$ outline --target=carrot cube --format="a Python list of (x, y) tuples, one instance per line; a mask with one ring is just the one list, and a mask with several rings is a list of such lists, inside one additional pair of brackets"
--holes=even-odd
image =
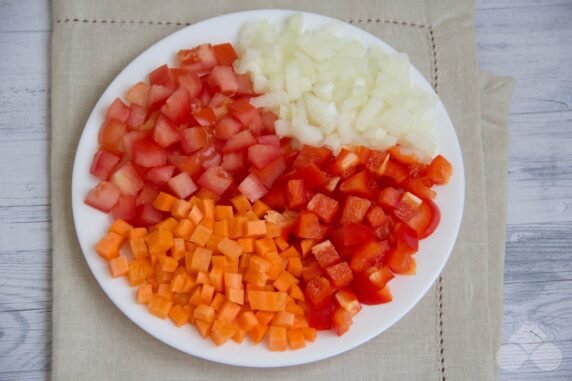
[(224, 274), (224, 281), (225, 287), (235, 289), (242, 289), (243, 287), (242, 281), (243, 277), (242, 274), (226, 272)]
[(144, 238), (134, 238), (129, 241), (130, 248), (134, 258), (144, 258), (149, 256), (148, 248)]
[(172, 216), (180, 220), (185, 218), (188, 216), (191, 209), (191, 203), (182, 199), (177, 199), (173, 204), (171, 210), (171, 212)]
[(213, 225), (214, 234), (218, 235), (222, 237), (228, 237), (229, 235), (229, 225), (228, 220), (224, 219), (223, 220), (215, 221)]
[(301, 258), (297, 257), (296, 258), (292, 257), (288, 259), (287, 271), (297, 278), (301, 278), (303, 266)]
[(290, 245), (289, 244), (283, 237), (277, 237), (279, 238), (275, 238), (275, 243), (280, 252), (284, 252), (285, 250), (289, 248)]
[(164, 298), (158, 295), (153, 295), (148, 305), (149, 312), (154, 315), (164, 320), (168, 315), (173, 303), (171, 301)]
[(269, 277), (266, 273), (260, 272), (255, 271), (255, 270), (251, 269), (247, 270), (244, 276), (244, 281), (248, 283), (249, 284), (259, 286), (264, 286), (269, 278)]
[(161, 270), (165, 272), (169, 272), (171, 273), (175, 271), (177, 269), (178, 265), (178, 261), (175, 259), (171, 257), (165, 256), (167, 255), (160, 255), (159, 258), (159, 265)]
[(210, 305), (212, 307), (217, 311), (218, 311), (226, 300), (226, 299), (225, 295), (219, 292), (216, 292)]
[(237, 240), (237, 243), (243, 248), (243, 252), (248, 253), (253, 253), (254, 251), (254, 239), (252, 238), (241, 238)]
[(247, 334), (248, 333), (241, 329), (237, 329), (236, 333), (232, 336), (232, 340), (239, 344), (246, 338)]
[(247, 212), (250, 208), (251, 210), (251, 205), (249, 201), (246, 196), (245, 196), (241, 194), (234, 197), (230, 200), (233, 205), (239, 214), (240, 213)]
[(261, 342), (264, 338), (268, 330), (268, 326), (262, 324), (258, 324), (249, 332), (249, 336), (253, 342), (253, 343), (257, 344)]
[(156, 209), (167, 212), (170, 212), (174, 203), (174, 202), (178, 199), (173, 196), (169, 194), (162, 192), (160, 192), (155, 199), (152, 204)]
[(174, 305), (169, 312), (169, 316), (170, 318), (177, 327), (180, 327), (187, 323), (188, 323), (189, 315), (189, 311), (185, 310), (183, 306), (179, 305)]
[(188, 303), (194, 306), (198, 306), (201, 304), (203, 304), (201, 297), (202, 289), (202, 285), (200, 285), (194, 289), (191, 294), (191, 296)]
[(219, 251), (226, 256), (232, 259), (237, 259), (242, 253), (242, 247), (235, 241), (228, 238), (224, 238), (218, 243), (217, 247), (218, 251)]
[(294, 299), (301, 301), (305, 301), (305, 297), (303, 292), (300, 287), (296, 284), (291, 287), (289, 295), (290, 296)]
[(241, 238), (245, 236), (246, 230), (247, 219), (245, 217), (239, 216), (238, 217), (234, 217), (230, 219), (228, 219), (229, 223), (229, 238), (233, 239), (237, 238)]
[(113, 278), (116, 278), (127, 274), (129, 270), (129, 265), (128, 261), (126, 257), (122, 255), (119, 256), (110, 260), (109, 263), (110, 271)]
[(210, 336), (213, 342), (218, 346), (222, 345), (228, 341), (229, 339), (233, 337), (238, 330), (236, 326), (227, 322), (221, 321), (216, 319), (212, 327), (212, 331)]
[(257, 318), (254, 313), (255, 312), (250, 311), (246, 311), (242, 313), (241, 313), (238, 318), (238, 324), (241, 329), (248, 333), (249, 332), (257, 325), (259, 324), (259, 322)]
[(176, 227), (173, 231), (173, 235), (178, 238), (181, 238), (185, 240), (188, 240), (192, 233), (194, 229), (194, 224), (188, 219), (181, 219)]
[(124, 241), (124, 238), (116, 232), (109, 231), (106, 236), (99, 241), (95, 248), (98, 254), (105, 259), (110, 260), (119, 256), (119, 251)]
[(287, 348), (287, 331), (285, 327), (270, 326), (269, 333), (268, 348), (272, 351), (285, 351)]
[(210, 306), (205, 304), (199, 304), (194, 311), (194, 315), (195, 319), (204, 320), (202, 321), (208, 322), (210, 323), (214, 321), (216, 313), (214, 309)]
[(149, 303), (153, 295), (152, 285), (148, 284), (144, 284), (140, 286), (139, 287), (137, 291), (137, 302), (140, 304), (145, 304)]
[(228, 322), (233, 322), (236, 317), (241, 310), (241, 306), (237, 304), (230, 301), (225, 301), (219, 310), (217, 314), (217, 319), (221, 321)]
[(204, 214), (199, 207), (200, 206), (193, 206), (188, 216), (189, 219), (196, 225), (197, 225), (201, 222), (204, 217)]
[(139, 259), (135, 259), (129, 263), (128, 281), (131, 286), (136, 286), (141, 284), (147, 280), (154, 272), (154, 270), (150, 263), (148, 259), (144, 258)]
[(190, 238), (190, 241), (200, 246), (205, 246), (211, 237), (213, 233), (213, 230), (206, 227), (202, 225), (197, 225), (192, 234)]
[(192, 256), (191, 265), (190, 267), (191, 271), (197, 272), (201, 271), (203, 272), (207, 272), (209, 268), (211, 262), (212, 256), (212, 251), (208, 249), (197, 247), (194, 252)]
[(292, 285), (299, 283), (299, 280), (294, 276), (288, 272), (286, 271), (282, 271), (276, 280), (274, 281), (273, 286), (279, 291), (288, 291)]
[(227, 257), (226, 257), (223, 255), (213, 255), (211, 261), (213, 267), (226, 268), (228, 264), (228, 262)]
[(305, 338), (302, 329), (288, 329), (287, 333), (289, 346), (293, 350), (299, 349), (305, 347)]
[(314, 342), (316, 338), (317, 333), (315, 328), (307, 327), (301, 329), (304, 337), (306, 341)]
[(202, 302), (206, 304), (210, 304), (214, 295), (215, 289), (212, 285), (206, 284), (204, 284), (201, 291), (201, 298)]
[(255, 272), (259, 272), (266, 273), (271, 269), (272, 265), (269, 261), (259, 256), (254, 255), (250, 257), (249, 264), (249, 270), (251, 270)]
[(211, 329), (212, 323), (213, 322), (208, 322), (198, 319), (195, 320), (195, 325), (201, 336), (206, 339), (209, 335)]
[(226, 205), (218, 205), (214, 207), (214, 217), (215, 221), (219, 221), (227, 219), (233, 218), (233, 210), (232, 206)]
[(268, 205), (263, 202), (259, 200), (257, 200), (252, 206), (252, 210), (257, 216), (257, 217), (261, 218), (270, 208)]
[(209, 274), (210, 283), (212, 284), (216, 291), (222, 292), (223, 291), (224, 269), (219, 267), (213, 267), (213, 268)]
[(312, 248), (317, 242), (316, 240), (310, 239), (303, 239), (300, 243), (301, 250), (303, 258), (304, 257), (305, 257), (310, 253)]
[(295, 317), (294, 313), (293, 313), (286, 311), (280, 311), (275, 314), (275, 315), (272, 320), (272, 325), (276, 326), (287, 327), (291, 327), (294, 323)]
[(235, 303), (239, 305), (243, 305), (244, 303), (245, 294), (243, 289), (239, 289), (227, 288), (226, 290), (226, 294), (229, 301)]
[(254, 221), (248, 221), (246, 225), (246, 234), (248, 237), (263, 236), (267, 233), (266, 226), (266, 222), (263, 220), (258, 220)]
[(287, 258), (300, 257), (302, 256), (294, 246), (292, 246), (281, 252), (280, 255)]
[(215, 203), (214, 199), (203, 199), (201, 204), (200, 206), (203, 213), (205, 219), (214, 219), (214, 213)]
[(173, 241), (173, 245), (170, 250), (170, 254), (172, 258), (178, 261), (184, 257), (185, 255), (185, 244), (184, 239), (180, 238), (174, 238)]
[(157, 229), (147, 236), (146, 240), (148, 246), (149, 252), (152, 256), (160, 255), (165, 253), (172, 247), (173, 243), (173, 233), (167, 230)]
[(247, 298), (251, 308), (254, 310), (260, 310), (274, 312), (281, 311), (285, 310), (287, 298), (287, 294), (283, 292), (255, 291), (248, 291)]
[(118, 219), (113, 222), (113, 223), (110, 228), (110, 231), (112, 231), (122, 236), (123, 237), (128, 237), (128, 235), (130, 231), (133, 227), (122, 219)]
[(203, 218), (203, 219), (200, 223), (200, 225), (204, 226), (210, 229), (214, 229), (214, 219), (210, 218)]
[(171, 232), (177, 227), (178, 223), (173, 217), (169, 217), (155, 225), (155, 229), (165, 230)]
[(146, 228), (142, 227), (138, 227), (140, 228), (133, 228), (129, 231), (128, 235), (128, 239), (130, 240), (138, 238), (144, 238), (146, 237), (148, 233)]
[(271, 238), (277, 238), (281, 236), (281, 230), (277, 224), (267, 222), (266, 224), (267, 234), (266, 232), (266, 237)]
[(197, 275), (196, 282), (198, 284), (206, 284), (211, 285), (209, 274), (206, 272), (199, 271)]

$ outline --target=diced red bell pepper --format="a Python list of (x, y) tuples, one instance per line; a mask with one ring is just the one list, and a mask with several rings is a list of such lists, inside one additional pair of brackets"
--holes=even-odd
[(358, 299), (362, 304), (371, 305), (386, 303), (392, 300), (388, 298), (386, 293), (380, 293), (381, 290), (374, 285), (370, 280), (367, 272), (354, 273), (354, 280), (352, 283), (351, 287), (357, 295)]
[(334, 290), (333, 289), (328, 279), (324, 277), (318, 277), (308, 282), (304, 291), (306, 300), (312, 308), (316, 309), (324, 306), (331, 303)]
[(306, 206), (307, 200), (307, 193), (305, 185), (303, 180), (299, 179), (292, 179), (287, 182), (286, 189), (286, 200), (288, 208), (292, 210), (296, 210)]
[(138, 141), (133, 144), (133, 159), (134, 163), (143, 167), (148, 168), (165, 165), (167, 160), (167, 155), (165, 149), (160, 146), (150, 139)]
[(252, 174), (250, 174), (242, 181), (238, 187), (238, 190), (252, 202), (254, 202), (258, 200), (266, 194), (268, 190), (256, 176)]
[(396, 189), (391, 187), (388, 187), (381, 190), (378, 202), (385, 208), (390, 211), (396, 208), (399, 204), (401, 197), (402, 193)]
[(388, 267), (384, 266), (380, 268), (368, 273), (369, 279), (372, 284), (379, 289), (383, 289), (391, 279), (393, 279), (395, 276)]
[(168, 180), (167, 184), (173, 193), (180, 199), (185, 199), (193, 193), (198, 189), (196, 185), (191, 178), (186, 172), (182, 172)]
[(355, 272), (359, 272), (364, 271), (371, 266), (377, 263), (382, 262), (384, 256), (389, 248), (389, 245), (387, 241), (370, 241), (370, 242), (363, 244), (357, 249), (354, 252), (350, 261), (350, 265), (351, 269)]
[(374, 238), (374, 233), (372, 229), (366, 225), (359, 223), (348, 223), (343, 228), (343, 238), (345, 246), (350, 246), (364, 243), (370, 241)]
[(219, 65), (231, 65), (238, 57), (238, 56), (233, 47), (231, 43), (225, 43), (221, 44), (215, 45), (213, 47), (214, 54)]
[(334, 176), (341, 176), (343, 179), (353, 174), (357, 169), (360, 163), (360, 159), (357, 154), (346, 149), (342, 149), (328, 169), (329, 173)]
[[(362, 308), (360, 304), (356, 294), (352, 290), (348, 288), (342, 288), (336, 292), (335, 297), (336, 302), (337, 301), (339, 306), (343, 308), (347, 311), (353, 316), (357, 314)], [(353, 280), (353, 273), (352, 278)]]
[(239, 152), (233, 152), (225, 153), (222, 157), (221, 167), (228, 171), (235, 171), (243, 168), (245, 161), (244, 156), (244, 152), (237, 151)]
[(215, 66), (207, 77), (207, 81), (209, 85), (213, 90), (218, 91), (225, 95), (233, 95), (237, 92), (239, 85), (236, 76), (235, 72), (231, 66)]
[(405, 224), (401, 223), (396, 225), (393, 233), (396, 243), (396, 247), (403, 251), (404, 251), (411, 255), (418, 251), (418, 239), (416, 231), (415, 231)]
[(279, 183), (281, 184), (276, 184), (269, 190), (267, 194), (263, 196), (262, 201), (269, 206), (272, 210), (283, 211), (286, 207), (286, 183)]
[(165, 86), (171, 88), (176, 88), (176, 81), (170, 68), (166, 65), (161, 65), (150, 73), (149, 74), (149, 81), (151, 85), (160, 85)]
[(339, 202), (336, 200), (321, 193), (316, 193), (312, 198), (307, 205), (307, 209), (312, 212), (316, 214), (321, 220), (327, 223), (331, 223), (335, 217), (339, 208)]
[(212, 166), (206, 170), (198, 180), (199, 185), (200, 185), (221, 196), (229, 187), (232, 184), (233, 180), (232, 176), (220, 166)]
[(419, 213), (419, 209), (423, 201), (416, 196), (409, 192), (404, 192), (397, 206), (394, 210), (394, 215), (403, 222), (407, 223), (414, 217)]
[(173, 175), (176, 166), (170, 165), (166, 165), (164, 166), (160, 166), (152, 168), (145, 174), (145, 179), (156, 185), (160, 186), (164, 184), (169, 180), (170, 180)]
[(109, 212), (111, 209), (117, 202), (121, 193), (119, 188), (114, 184), (109, 182), (103, 181), (95, 186), (88, 194), (85, 200), (86, 204), (104, 212)]
[(256, 144), (248, 147), (248, 159), (258, 170), (263, 168), (272, 161), (281, 156), (281, 152), (280, 147), (275, 146), (271, 145), (261, 144)]
[(433, 184), (443, 185), (448, 183), (452, 175), (453, 169), (451, 165), (448, 160), (441, 155), (437, 155), (431, 162), (428, 169), (427, 176)]
[(121, 219), (129, 223), (133, 221), (136, 215), (136, 197), (129, 195), (120, 195), (118, 200), (111, 210), (111, 214), (114, 219)]
[(318, 330), (330, 330), (332, 327), (333, 311), (334, 313), (335, 306), (333, 302), (331, 302), (326, 304), (320, 308), (310, 308), (308, 312), (308, 322), (309, 326)]
[(370, 156), (367, 164), (367, 168), (370, 172), (375, 174), (379, 176), (383, 175), (387, 166), (387, 164), (390, 158), (390, 155), (384, 152), (377, 151), (373, 151)]
[(408, 178), (408, 174), (407, 170), (405, 166), (397, 162), (390, 159), (386, 165), (385, 171), (383, 172), (383, 176), (389, 177), (393, 179), (397, 184), (400, 184)]
[(373, 229), (377, 228), (383, 224), (384, 224), (387, 219), (387, 216), (381, 207), (374, 205), (368, 212), (366, 215), (366, 220)]
[(410, 147), (406, 147), (399, 145), (395, 145), (388, 150), (392, 157), (397, 161), (403, 164), (416, 164), (420, 163), (420, 154), (418, 150), (414, 148)]
[(312, 163), (305, 166), (300, 166), (290, 173), (290, 177), (293, 178), (303, 179), (308, 189), (315, 189), (320, 187), (324, 185), (328, 180), (326, 174), (315, 164)]
[(302, 211), (299, 215), (296, 223), (294, 229), (294, 235), (300, 238), (311, 239), (315, 239), (319, 240), (323, 238), (327, 231), (327, 226), (321, 226), (318, 220), (318, 216), (311, 212), (306, 211)]
[(227, 115), (220, 120), (217, 124), (215, 128), (215, 135), (218, 139), (227, 140), (242, 130), (242, 124), (235, 118), (229, 115)]
[(144, 187), (144, 183), (140, 176), (131, 163), (128, 161), (115, 172), (111, 177), (111, 182), (117, 186), (120, 190), (122, 194), (131, 195), (135, 195)]
[(188, 128), (181, 131), (181, 135), (182, 139), (180, 143), (183, 153), (190, 154), (195, 152), (202, 148), (206, 147), (209, 143), (209, 139), (205, 128), (201, 127), (191, 127), (193, 128)]
[(371, 201), (367, 199), (354, 196), (348, 196), (343, 208), (342, 215), (340, 222), (343, 225), (350, 223), (358, 223), (362, 221), (371, 205)]
[(347, 311), (339, 306), (335, 308), (332, 319), (332, 325), (338, 336), (341, 336), (347, 332), (350, 328), (353, 322), (352, 315)]
[(342, 260), (333, 244), (328, 240), (326, 240), (312, 247), (311, 251), (321, 268), (324, 269), (330, 266), (338, 263)]
[(119, 157), (111, 153), (104, 150), (100, 150), (95, 154), (90, 170), (91, 173), (100, 180), (103, 181), (107, 180), (117, 165), (120, 161)]
[(258, 177), (261, 181), (267, 188), (271, 188), (276, 180), (287, 170), (286, 163), (283, 157), (280, 156), (274, 160), (261, 169), (251, 168), (251, 172)]
[(423, 199), (428, 199), (430, 200), (436, 198), (436, 192), (429, 187), (425, 185), (424, 181), (420, 177), (415, 179), (408, 179), (403, 183), (403, 187), (407, 190), (413, 193), (417, 196)]
[[(407, 165), (407, 168), (409, 180), (422, 178), (426, 176), (428, 168), (428, 165), (419, 163), (415, 163), (417, 164), (411, 164)], [(430, 181), (429, 183), (425, 185), (431, 185)]]
[(405, 251), (395, 248), (390, 250), (387, 256), (386, 261), (388, 267), (395, 273), (405, 275), (414, 275), (416, 272), (416, 260)]
[(315, 147), (307, 145), (303, 145), (293, 165), (296, 168), (305, 167), (311, 164), (313, 164), (318, 167), (322, 167), (328, 162), (332, 155), (332, 151), (326, 147)]
[(129, 108), (120, 98), (116, 98), (110, 106), (107, 111), (106, 115), (106, 119), (110, 120), (114, 120), (118, 121), (122, 123), (126, 123), (130, 113)]
[(339, 189), (343, 192), (349, 194), (365, 197), (370, 197), (371, 193), (371, 187), (367, 171), (363, 170), (353, 175), (344, 180), (340, 185)]
[(183, 87), (179, 87), (174, 93), (170, 95), (161, 109), (161, 112), (166, 115), (170, 119), (176, 123), (180, 124), (185, 122), (189, 120), (190, 116), (190, 96), (188, 91)]
[(328, 267), (325, 270), (326, 274), (336, 288), (339, 288), (347, 286), (351, 283), (353, 279), (353, 275), (352, 271), (347, 262), (344, 261)]
[(439, 224), (440, 220), (440, 211), (437, 205), (433, 202), (429, 200), (425, 200), (419, 208), (417, 215), (412, 218), (407, 224), (414, 230), (416, 231), (419, 239), (423, 239), (427, 237), (432, 234)]
[(228, 139), (222, 150), (223, 153), (232, 152), (243, 150), (247, 148), (256, 144), (256, 140), (250, 131), (245, 130), (234, 135)]

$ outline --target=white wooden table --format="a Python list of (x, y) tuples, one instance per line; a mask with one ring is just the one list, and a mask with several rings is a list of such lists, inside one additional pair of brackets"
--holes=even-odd
[[(517, 79), (510, 120), (510, 166), (505, 281), (504, 356), (501, 365), (501, 379), (572, 379), (572, 0), (478, 0), (476, 21), (480, 62), (483, 69), (502, 75), (512, 76)], [(48, 180), (50, 136), (49, 111), (50, 5), (47, 0), (0, 0), (0, 380), (33, 380), (49, 378), (51, 343), (51, 265), (49, 184)]]

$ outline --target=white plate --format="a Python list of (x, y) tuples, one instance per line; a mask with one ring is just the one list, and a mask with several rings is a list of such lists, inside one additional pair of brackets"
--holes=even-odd
[[(454, 174), (449, 184), (438, 189), (437, 203), (442, 213), (440, 226), (431, 237), (420, 242), (420, 249), (417, 255), (417, 275), (411, 277), (399, 276), (390, 283), (394, 299), (391, 303), (377, 306), (367, 306), (355, 317), (353, 326), (348, 333), (340, 337), (328, 332), (320, 332), (316, 341), (297, 351), (271, 352), (263, 345), (253, 346), (246, 340), (240, 346), (232, 342), (218, 348), (209, 340), (201, 339), (193, 327), (176, 328), (171, 321), (158, 319), (149, 314), (144, 306), (136, 304), (134, 297), (135, 290), (130, 288), (125, 278), (111, 279), (106, 262), (95, 253), (94, 246), (107, 230), (111, 221), (111, 217), (83, 204), (88, 191), (98, 182), (89, 172), (92, 157), (98, 148), (97, 138), (99, 129), (104, 120), (105, 110), (117, 96), (123, 96), (131, 85), (145, 78), (150, 71), (164, 63), (175, 65), (176, 53), (179, 49), (205, 43), (236, 42), (241, 25), (248, 21), (264, 19), (274, 22), (282, 21), (295, 12), (283, 10), (257, 10), (224, 15), (200, 22), (185, 28), (161, 40), (133, 60), (113, 81), (105, 91), (95, 106), (87, 122), (80, 140), (73, 169), (72, 202), (75, 227), (84, 256), (93, 274), (106, 294), (125, 315), (141, 328), (158, 339), (175, 348), (192, 355), (217, 362), (248, 367), (273, 367), (297, 365), (327, 358), (349, 350), (373, 338), (386, 330), (402, 318), (421, 298), (435, 281), (442, 270), (452, 250), (460, 226), (463, 209), (464, 193), (464, 172), (460, 147), (451, 121), (443, 105), (439, 103), (436, 115), (438, 151), (451, 161), (454, 168)], [(368, 46), (375, 43), (390, 52), (396, 51), (376, 37), (352, 25), (344, 24), (341, 32), (341, 36), (355, 38)], [(305, 26), (310, 30), (336, 20), (321, 15), (305, 13)], [(428, 91), (432, 91), (431, 86), (414, 67), (410, 72), (414, 84)], [(419, 327), (421, 335), (425, 328)]]

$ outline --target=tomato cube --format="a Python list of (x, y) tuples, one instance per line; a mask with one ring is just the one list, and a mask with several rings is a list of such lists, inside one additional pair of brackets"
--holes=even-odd
[(262, 197), (267, 193), (268, 193), (268, 189), (262, 183), (256, 175), (250, 174), (242, 181), (238, 187), (238, 190), (252, 202), (254, 202), (258, 200)]
[(311, 249), (312, 253), (320, 266), (323, 269), (340, 262), (341, 258), (335, 248), (333, 244), (328, 240), (316, 245)]
[(214, 54), (219, 65), (231, 65), (238, 57), (238, 56), (233, 47), (231, 43), (225, 43), (221, 44), (215, 45), (213, 47)]
[(441, 155), (437, 155), (431, 162), (429, 166), (427, 176), (433, 184), (443, 185), (448, 183), (452, 175), (453, 169), (451, 165), (448, 160)]
[(118, 169), (111, 177), (111, 182), (115, 184), (120, 190), (122, 194), (129, 195), (135, 195), (144, 187), (144, 183), (140, 176), (131, 163), (132, 162), (126, 162), (123, 166)]
[(251, 173), (257, 176), (260, 180), (267, 188), (271, 188), (276, 180), (285, 172), (287, 168), (286, 163), (283, 157), (280, 156), (274, 160), (261, 169), (251, 168)]
[(347, 262), (344, 261), (337, 264), (330, 266), (325, 269), (326, 274), (336, 288), (339, 288), (347, 286), (352, 282), (353, 278), (353, 274)]
[(314, 213), (323, 221), (327, 223), (331, 223), (335, 217), (339, 207), (338, 201), (321, 193), (316, 193), (308, 203), (307, 208), (310, 211)]
[(166, 150), (160, 146), (153, 141), (149, 140), (142, 140), (134, 143), (133, 146), (133, 160), (136, 164), (147, 168), (165, 165), (167, 160)]
[(311, 212), (306, 211), (302, 211), (298, 216), (294, 229), (294, 233), (297, 237), (301, 238), (312, 239), (322, 239), (325, 235), (327, 231), (327, 226), (321, 226), (318, 220), (318, 216)]
[(232, 184), (233, 180), (232, 176), (220, 166), (212, 166), (205, 171), (199, 179), (198, 183), (202, 186), (215, 193), (219, 195), (223, 194), (229, 187)]
[(149, 81), (151, 85), (160, 85), (165, 86), (171, 88), (176, 88), (176, 82), (172, 72), (170, 68), (166, 65), (161, 65), (149, 74)]
[(203, 169), (200, 160), (199, 156), (195, 154), (191, 156), (179, 155), (171, 155), (168, 159), (169, 163), (175, 165), (180, 171), (188, 173), (192, 177), (199, 174)]
[(153, 131), (153, 138), (156, 143), (162, 147), (167, 147), (181, 140), (181, 137), (176, 128), (174, 124), (167, 118), (161, 114), (158, 118)]
[(248, 147), (248, 159), (257, 169), (261, 169), (280, 156), (281, 156), (281, 151), (279, 147), (272, 145), (256, 144)]
[(106, 117), (107, 120), (115, 120), (125, 124), (129, 116), (130, 111), (128, 106), (120, 99), (117, 97), (107, 110)]
[(131, 129), (136, 129), (144, 124), (147, 117), (148, 111), (145, 107), (140, 106), (136, 104), (131, 104), (129, 111), (129, 116), (126, 121), (127, 126)]
[(235, 152), (225, 153), (222, 157), (221, 167), (228, 171), (235, 171), (240, 169), (244, 167), (244, 163), (245, 161), (244, 156), (244, 152)]
[(343, 225), (354, 222), (354, 223), (358, 223), (362, 221), (371, 205), (371, 201), (367, 199), (362, 198), (354, 196), (349, 196), (346, 200), (342, 213), (342, 216), (340, 222)]
[(107, 180), (120, 160), (118, 156), (104, 150), (100, 150), (95, 154), (90, 170), (91, 173), (100, 180), (103, 181)]
[(345, 246), (350, 246), (370, 241), (374, 238), (374, 233), (372, 229), (366, 225), (359, 223), (348, 223), (343, 228), (343, 240)]
[(370, 242), (363, 244), (357, 249), (354, 252), (350, 261), (350, 265), (351, 269), (355, 272), (361, 272), (367, 269), (371, 266), (377, 263), (382, 263), (383, 257), (389, 249), (389, 244), (385, 241), (370, 241)]
[(305, 296), (307, 301), (311, 307), (315, 308), (319, 308), (331, 303), (332, 299), (333, 291), (334, 291), (328, 279), (323, 277), (318, 277), (308, 282), (304, 291)]
[(137, 207), (135, 221), (132, 223), (136, 226), (146, 227), (155, 225), (160, 222), (164, 219), (164, 215), (160, 211), (156, 209), (150, 204), (144, 204)]
[(167, 165), (163, 166), (160, 166), (152, 168), (145, 174), (145, 179), (156, 185), (160, 186), (164, 184), (171, 179), (175, 169), (175, 166), (171, 165)]
[(196, 74), (192, 73), (186, 73), (178, 76), (178, 81), (179, 85), (187, 90), (191, 99), (196, 98), (200, 93), (203, 87), (202, 81), (200, 79)]
[(258, 136), (256, 139), (259, 144), (275, 146), (280, 148), (281, 147), (280, 143), (280, 139), (277, 135), (271, 134), (273, 135), (266, 135)]
[(303, 180), (299, 179), (288, 180), (286, 187), (286, 200), (288, 208), (292, 210), (296, 210), (301, 208), (305, 206), (307, 202), (307, 195), (305, 186)]
[(100, 145), (105, 149), (113, 153), (122, 153), (121, 145), (123, 137), (127, 131), (127, 127), (124, 123), (114, 120), (106, 120), (99, 132), (98, 140)]
[(114, 219), (121, 219), (127, 222), (131, 222), (135, 218), (136, 212), (136, 197), (129, 195), (120, 195), (117, 202), (110, 211)]
[(133, 157), (133, 148), (135, 143), (144, 140), (148, 139), (150, 136), (150, 131), (142, 130), (136, 130), (127, 133), (124, 135), (122, 141), (123, 145), (123, 149), (127, 156), (131, 158)]
[(191, 128), (184, 129), (181, 133), (182, 138), (181, 143), (181, 147), (184, 154), (190, 154), (195, 152), (202, 148), (207, 146), (209, 142), (208, 136), (205, 128), (201, 127), (193, 127)]
[(112, 183), (104, 181), (96, 185), (88, 194), (85, 200), (86, 204), (100, 210), (104, 212), (110, 211), (112, 207), (116, 204), (119, 198), (121, 192), (119, 188)]
[(176, 123), (180, 124), (185, 122), (189, 120), (190, 114), (190, 96), (188, 91), (183, 87), (179, 87), (174, 93), (170, 95), (165, 104), (162, 107), (160, 111)]
[(146, 108), (148, 104), (149, 93), (150, 87), (146, 83), (142, 82), (138, 82), (128, 90), (126, 98), (132, 105), (134, 104)]
[(217, 117), (214, 111), (211, 107), (205, 107), (201, 109), (194, 112), (193, 111), (193, 116), (197, 123), (201, 126), (209, 126), (214, 125), (217, 121)]
[(137, 196), (136, 201), (136, 206), (139, 206), (145, 204), (152, 204), (159, 192), (158, 190), (150, 186), (146, 185), (139, 193)]
[(182, 64), (200, 64), (201, 67), (205, 69), (209, 69), (216, 65), (217, 63), (216, 57), (213, 48), (211, 44), (202, 44), (190, 50), (182, 50), (178, 52), (178, 58)]
[(240, 121), (245, 127), (252, 123), (255, 118), (259, 117), (258, 110), (246, 100), (241, 99), (235, 101), (229, 105), (229, 110), (230, 114)]
[(148, 104), (148, 108), (151, 110), (159, 109), (165, 102), (174, 91), (174, 88), (169, 87), (161, 85), (152, 85), (149, 91)]
[(235, 118), (229, 115), (222, 118), (217, 124), (215, 128), (215, 136), (219, 139), (223, 140), (227, 140), (241, 131), (243, 127), (241, 123)]
[(196, 185), (191, 178), (186, 172), (181, 172), (181, 173), (169, 179), (167, 183), (169, 187), (177, 197), (181, 199), (185, 199), (193, 193), (198, 189)]
[(371, 189), (370, 181), (366, 171), (364, 170), (359, 172), (344, 180), (340, 185), (340, 190), (345, 193), (365, 197), (369, 197), (371, 193), (370, 189)]
[(238, 95), (242, 95), (251, 96), (255, 95), (252, 83), (248, 75), (244, 74), (237, 74), (237, 79), (239, 86), (237, 92)]
[(256, 140), (249, 130), (245, 130), (236, 134), (229, 138), (224, 146), (223, 145), (222, 152), (224, 153), (233, 152), (243, 150), (247, 148), (256, 144)]
[(220, 91), (223, 95), (234, 95), (237, 91), (239, 86), (237, 77), (232, 67), (230, 66), (215, 66), (211, 72), (208, 76), (207, 81), (210, 87), (216, 91)]

